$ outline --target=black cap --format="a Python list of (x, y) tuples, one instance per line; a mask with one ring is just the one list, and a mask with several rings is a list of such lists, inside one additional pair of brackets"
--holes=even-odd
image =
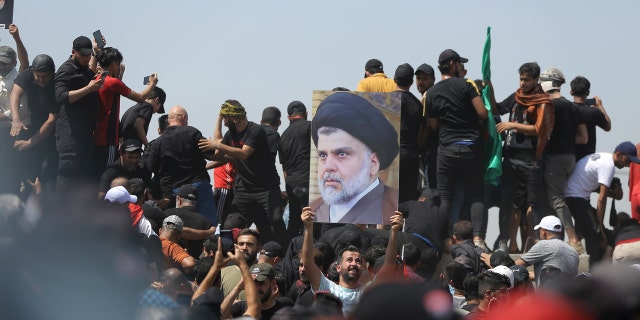
[(46, 72), (55, 72), (55, 65), (53, 59), (49, 56), (45, 54), (41, 54), (37, 56), (36, 56), (33, 61), (31, 67), (33, 71)]
[(264, 254), (270, 257), (282, 257), (282, 249), (281, 245), (274, 241), (269, 241), (262, 246), (262, 251), (264, 251)]
[(73, 46), (72, 48), (77, 51), (82, 55), (87, 56), (91, 55), (93, 48), (91, 40), (88, 37), (84, 36), (78, 36), (73, 42)]
[(318, 107), (315, 115), (312, 121), (312, 140), (317, 147), (318, 141), (318, 130), (322, 127), (331, 127), (340, 129), (348, 133), (363, 143), (370, 149), (377, 154), (380, 162), (380, 170), (386, 169), (393, 161), (399, 153), (398, 134), (393, 126), (381, 111), (370, 102), (359, 95), (347, 92), (336, 92), (323, 100)]
[(295, 100), (297, 101), (293, 101), (288, 105), (287, 110), (288, 115), (292, 115), (294, 113), (303, 113), (307, 111), (306, 108), (306, 107), (302, 102)]
[(372, 74), (378, 73), (382, 73), (383, 71), (383, 65), (381, 61), (377, 59), (370, 59), (365, 65), (365, 71), (367, 71)]
[(142, 149), (142, 145), (140, 141), (136, 139), (126, 139), (128, 140), (124, 140), (123, 144), (119, 147), (121, 151), (126, 151), (130, 152)]
[(191, 184), (187, 184), (180, 187), (177, 193), (178, 196), (183, 199), (187, 199), (193, 201), (197, 201), (198, 193), (197, 189), (192, 185)]
[(446, 49), (441, 53), (437, 62), (441, 65), (445, 63), (446, 62), (451, 61), (464, 63), (468, 62), (468, 59), (466, 58), (461, 57), (457, 52), (451, 49)]
[(425, 63), (423, 63), (416, 69), (415, 74), (416, 75), (420, 72), (427, 74), (425, 75), (435, 76), (434, 69), (429, 65)]
[(399, 86), (409, 86), (413, 83), (414, 69), (408, 63), (404, 63), (397, 67), (396, 71), (395, 72), (394, 79)]
[(280, 120), (281, 116), (281, 112), (278, 108), (274, 106), (271, 106), (264, 109), (262, 115), (262, 121), (275, 121)]

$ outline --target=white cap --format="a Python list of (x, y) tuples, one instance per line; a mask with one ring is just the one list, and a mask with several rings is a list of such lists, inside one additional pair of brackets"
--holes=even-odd
[(513, 272), (510, 268), (503, 265), (501, 265), (488, 270), (488, 271), (496, 273), (507, 276), (509, 278), (510, 284), (510, 288), (514, 288), (514, 276)]
[(137, 202), (137, 197), (134, 195), (130, 195), (128, 191), (122, 186), (117, 186), (112, 188), (107, 192), (104, 199), (112, 203), (119, 203), (124, 204), (122, 203), (130, 202), (134, 203)]
[(545, 216), (540, 222), (539, 224), (534, 227), (534, 230), (539, 230), (537, 229), (542, 228), (549, 231), (556, 232), (562, 232), (562, 225), (561, 221), (558, 217), (551, 215), (547, 216)]

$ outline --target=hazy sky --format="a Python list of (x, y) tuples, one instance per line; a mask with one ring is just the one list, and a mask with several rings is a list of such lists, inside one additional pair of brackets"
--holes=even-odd
[[(123, 81), (136, 91), (143, 90), (142, 78), (152, 72), (159, 72), (159, 84), (168, 94), (166, 106), (182, 105), (189, 111), (190, 124), (211, 136), (219, 107), (225, 99), (237, 99), (247, 108), (249, 120), (259, 122), (262, 108), (275, 105), (286, 115), (286, 107), (291, 100), (301, 100), (310, 108), (312, 91), (340, 86), (354, 89), (363, 75), (365, 62), (372, 57), (383, 61), (386, 74), (392, 78), (396, 67), (406, 62), (415, 67), (424, 62), (436, 67), (439, 52), (450, 47), (471, 61), (466, 64), (469, 78), (480, 78), (481, 57), (487, 26), (492, 26), (492, 78), (499, 102), (518, 87), (518, 68), (523, 62), (537, 61), (543, 69), (557, 67), (563, 71), (567, 81), (560, 91), (570, 99), (568, 82), (579, 74), (591, 80), (593, 94), (601, 97), (612, 120), (612, 129), (608, 134), (599, 129), (597, 150), (611, 152), (620, 141), (640, 141), (637, 110), (635, 57), (640, 56), (640, 47), (637, 42), (639, 1), (438, 1), (168, 1), (158, 0), (66, 1), (16, 0), (14, 18), (31, 59), (42, 52), (51, 55), (59, 66), (70, 54), (73, 39), (80, 35), (91, 37), (93, 31), (100, 28), (109, 45), (123, 52), (126, 71)], [(15, 46), (6, 29), (0, 32), (0, 44)], [(121, 113), (135, 103), (123, 98), (121, 105)], [(157, 124), (155, 115), (150, 130), (150, 136), (154, 137)], [(626, 199), (618, 203), (619, 210), (630, 208)], [(627, 175), (618, 173), (626, 186)], [(288, 123), (284, 117), (281, 133)]]

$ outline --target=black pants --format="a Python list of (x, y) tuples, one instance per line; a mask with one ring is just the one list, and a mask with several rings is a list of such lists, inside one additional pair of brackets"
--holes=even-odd
[(412, 200), (417, 200), (418, 198), (419, 163), (419, 159), (417, 151), (400, 149), (399, 187), (398, 203), (400, 203)]
[(526, 191), (527, 206), (536, 209), (537, 197), (537, 188), (540, 184), (541, 171), (534, 161), (526, 161), (508, 158), (504, 158), (503, 162), (502, 187), (502, 196), (499, 214), (499, 229), (500, 231), (499, 240), (509, 240), (511, 218), (514, 210), (514, 203), (516, 199), (516, 191), (524, 184)]
[(283, 248), (288, 245), (285, 227), (282, 216), (283, 211), (281, 194), (279, 189), (273, 189), (266, 191), (259, 191), (259, 192), (236, 189), (232, 205), (233, 211), (240, 213), (246, 220), (248, 224), (254, 223), (261, 235), (261, 242), (265, 243), (272, 240), (278, 242)]
[(578, 232), (582, 234), (585, 240), (586, 250), (590, 257), (589, 263), (592, 265), (600, 261), (603, 257), (606, 247), (604, 232), (600, 227), (597, 217), (596, 211), (586, 199), (581, 198), (567, 197), (565, 200), (575, 221), (576, 232)]
[(301, 234), (302, 236), (303, 226), (301, 219), (302, 208), (309, 205), (309, 201), (308, 182), (304, 182), (300, 183), (286, 183), (286, 189), (289, 206), (289, 220), (287, 228), (288, 237), (291, 239)]

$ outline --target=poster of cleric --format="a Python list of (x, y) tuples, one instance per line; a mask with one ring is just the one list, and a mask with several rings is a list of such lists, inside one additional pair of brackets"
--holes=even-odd
[(311, 210), (316, 213), (316, 222), (325, 223), (379, 224), (390, 224), (389, 219), (397, 209), (398, 198), (399, 170), (400, 93), (393, 93), (313, 91), (313, 118), (311, 124), (311, 142), (309, 197)]

